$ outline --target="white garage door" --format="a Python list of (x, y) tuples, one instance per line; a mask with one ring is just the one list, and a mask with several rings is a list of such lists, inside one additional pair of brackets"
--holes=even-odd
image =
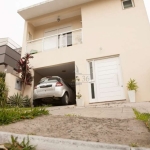
[(92, 102), (102, 102), (108, 101), (121, 100), (125, 99), (123, 88), (122, 79), (121, 71), (120, 66), (119, 58), (117, 57), (113, 58), (111, 58), (99, 60), (93, 61), (94, 71), (95, 80), (94, 82), (95, 86), (94, 93), (95, 91), (95, 96), (94, 101), (92, 99)]

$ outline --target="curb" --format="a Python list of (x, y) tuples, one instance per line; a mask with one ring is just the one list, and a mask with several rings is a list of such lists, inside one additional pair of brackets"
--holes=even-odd
[[(81, 150), (150, 150), (150, 149), (140, 148), (132, 148), (128, 146), (124, 145), (118, 145), (108, 144), (92, 142), (79, 141), (73, 140), (62, 139), (52, 138), (47, 137), (35, 136), (29, 135), (30, 143), (32, 145), (36, 145), (36, 150), (78, 150), (76, 149)], [(0, 143), (5, 143), (9, 142), (11, 138), (9, 137), (12, 135), (16, 137), (18, 137), (18, 141), (20, 142), (24, 139), (22, 138), (27, 138), (28, 135), (17, 134), (4, 132), (0, 132)]]

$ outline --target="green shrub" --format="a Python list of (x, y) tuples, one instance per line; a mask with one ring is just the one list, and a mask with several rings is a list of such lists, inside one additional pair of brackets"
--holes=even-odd
[(31, 100), (32, 99), (27, 96), (23, 96), (22, 94), (17, 94), (19, 93), (15, 94), (14, 95), (9, 97), (8, 100), (8, 102), (7, 102), (10, 106), (15, 107), (30, 107), (31, 105), (31, 101), (30, 103)]
[(30, 141), (28, 136), (27, 141), (26, 141), (25, 137), (21, 143), (20, 143), (16, 140), (18, 140), (18, 137), (11, 136), (11, 142), (9, 143), (5, 143), (4, 146), (9, 150), (35, 150), (35, 146), (30, 145)]
[(6, 86), (5, 81), (3, 78), (0, 78), (0, 107), (5, 107), (7, 103), (7, 100), (8, 90)]
[(3, 125), (12, 123), (25, 119), (33, 119), (35, 117), (44, 115), (48, 115), (49, 113), (49, 111), (44, 108), (27, 108), (29, 109), (23, 108), (7, 108), (3, 109), (0, 109), (0, 125)]
[(0, 78), (2, 78), (5, 82), (5, 79), (6, 73), (2, 72), (0, 72)]

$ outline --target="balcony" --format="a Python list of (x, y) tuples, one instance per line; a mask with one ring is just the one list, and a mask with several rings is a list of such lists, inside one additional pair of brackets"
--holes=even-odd
[(53, 50), (59, 49), (72, 46), (80, 44), (82, 44), (82, 29), (75, 29), (77, 30), (73, 30), (65, 32), (64, 32), (57, 34), (55, 34), (55, 31), (52, 32), (46, 35), (45, 36), (45, 37), (38, 39), (37, 39), (30, 41), (27, 42), (26, 52), (28, 53), (35, 54), (41, 52)]

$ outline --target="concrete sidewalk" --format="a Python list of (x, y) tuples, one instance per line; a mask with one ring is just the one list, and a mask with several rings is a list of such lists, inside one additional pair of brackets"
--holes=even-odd
[(74, 115), (86, 117), (103, 118), (109, 118), (126, 119), (135, 118), (134, 111), (133, 113), (133, 108), (136, 108), (138, 111), (143, 112), (149, 112), (150, 114), (150, 102), (146, 102), (142, 103), (126, 103), (108, 104), (110, 103), (103, 104), (99, 104), (91, 105), (84, 107), (76, 107), (75, 105), (67, 106), (52, 107), (48, 108), (48, 109), (52, 115)]
[[(76, 149), (81, 150), (150, 150), (150, 149), (146, 148), (134, 148), (124, 145), (105, 144), (103, 143), (88, 142), (72, 140), (67, 140), (54, 138), (50, 138), (38, 136), (29, 136), (31, 146), (32, 145), (36, 145), (36, 150), (78, 150)], [(27, 135), (16, 134), (3, 132), (0, 132), (0, 144), (7, 143), (12, 140), (10, 140), (10, 136), (12, 135), (16, 137), (18, 137), (18, 141), (20, 142), (24, 139), (22, 138), (27, 138)]]

